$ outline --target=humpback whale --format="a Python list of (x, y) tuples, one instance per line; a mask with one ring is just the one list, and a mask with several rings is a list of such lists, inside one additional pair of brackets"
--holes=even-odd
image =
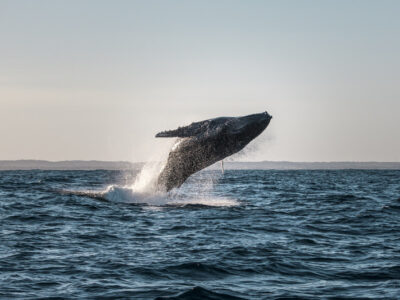
[(264, 131), (272, 117), (266, 112), (239, 117), (220, 117), (193, 123), (187, 126), (181, 127), (174, 130), (163, 131), (156, 134), (156, 138), (169, 138), (174, 137), (178, 139), (170, 151), (166, 164), (159, 174), (157, 181), (157, 186), (159, 190), (169, 191), (174, 188), (180, 187), (189, 176), (241, 150), (251, 141)]

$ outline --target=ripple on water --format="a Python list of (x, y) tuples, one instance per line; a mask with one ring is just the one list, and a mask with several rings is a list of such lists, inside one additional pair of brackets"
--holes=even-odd
[(226, 170), (224, 175), (208, 170), (195, 175), (178, 190), (167, 194), (139, 191), (132, 188), (136, 172), (108, 171), (0, 171), (0, 298), (8, 299), (67, 298), (194, 299), (259, 299), (300, 298), (304, 299), (339, 298), (399, 299), (400, 261), (400, 204), (400, 171), (349, 170), (323, 171)]

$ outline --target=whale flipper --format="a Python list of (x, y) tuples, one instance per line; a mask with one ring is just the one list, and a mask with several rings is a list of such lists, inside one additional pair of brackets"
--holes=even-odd
[(198, 122), (194, 122), (187, 126), (179, 127), (177, 129), (164, 131), (157, 133), (155, 137), (176, 137), (181, 138), (199, 136), (199, 135), (208, 134), (208, 135), (212, 132), (217, 132), (218, 128), (230, 118), (222, 117), (220, 118), (207, 120)]

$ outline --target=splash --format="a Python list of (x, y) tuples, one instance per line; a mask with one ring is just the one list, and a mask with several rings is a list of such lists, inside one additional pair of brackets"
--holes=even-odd
[(156, 189), (155, 181), (159, 173), (162, 169), (163, 163), (155, 164), (153, 163), (143, 167), (131, 186), (116, 186), (118, 185), (109, 186), (105, 192), (103, 198), (112, 202), (118, 202), (140, 204), (146, 204), (153, 207), (166, 206), (174, 206), (181, 207), (190, 205), (194, 205), (218, 207), (228, 207), (241, 205), (237, 200), (214, 195), (214, 187), (222, 175), (221, 171), (200, 172), (189, 178), (189, 180), (180, 187), (169, 192), (161, 192)]
[(146, 204), (152, 206), (176, 206), (181, 207), (191, 205), (196, 205), (218, 207), (226, 207), (237, 206), (240, 204), (237, 200), (221, 197), (219, 197), (203, 194), (198, 195), (194, 197), (191, 195), (186, 195), (174, 193), (145, 193), (135, 192), (132, 188), (115, 186), (109, 186), (103, 195), (103, 198), (111, 202), (127, 203), (134, 204)]
[(213, 195), (214, 186), (222, 174), (220, 171), (208, 173), (201, 172), (190, 177), (187, 182), (180, 187), (169, 192), (162, 192), (157, 186), (157, 181), (160, 173), (166, 165), (169, 152), (182, 141), (178, 139), (169, 145), (168, 151), (162, 151), (157, 156), (153, 156), (151, 161), (145, 164), (135, 178), (132, 184), (124, 185), (111, 185), (102, 191), (66, 191), (72, 194), (106, 200), (111, 202), (137, 204), (144, 204), (152, 206), (179, 206), (196, 205), (220, 207), (221, 206), (234, 206), (239, 205), (238, 201)]
[(150, 162), (145, 164), (135, 179), (133, 184), (129, 187), (135, 192), (140, 193), (147, 193), (153, 194), (158, 192), (157, 185), (157, 180), (159, 175), (166, 164), (166, 160), (159, 162)]
[[(164, 151), (158, 154), (158, 157), (153, 156), (152, 160), (144, 165), (136, 177), (131, 185), (122, 186), (114, 185), (108, 187), (104, 193), (104, 199), (114, 202), (137, 203), (144, 203), (154, 205), (165, 205), (168, 200), (168, 194), (161, 192), (157, 185), (157, 182), (159, 175), (167, 163), (167, 159), (169, 151)], [(173, 145), (169, 145), (169, 149), (172, 149), (178, 142), (174, 141)]]
[(169, 153), (182, 141), (179, 139), (173, 139), (168, 142), (165, 146), (158, 149), (157, 153), (154, 153), (150, 159), (142, 168), (139, 173), (136, 177), (132, 185), (131, 185), (126, 188), (130, 188), (136, 193), (151, 194), (160, 193), (159, 188), (157, 185), (157, 181), (160, 174), (167, 163)]
[(103, 198), (111, 202), (129, 203), (136, 204), (146, 204), (159, 206), (166, 205), (168, 201), (168, 195), (161, 193), (137, 192), (131, 187), (113, 185), (109, 186), (103, 194)]

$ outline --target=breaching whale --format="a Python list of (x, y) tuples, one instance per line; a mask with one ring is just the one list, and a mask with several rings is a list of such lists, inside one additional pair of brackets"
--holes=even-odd
[(181, 127), (175, 130), (163, 131), (156, 134), (156, 137), (175, 137), (179, 139), (175, 143), (170, 152), (166, 164), (161, 171), (157, 180), (157, 187), (162, 190), (169, 191), (174, 188), (181, 186), (189, 176), (241, 150), (251, 141), (264, 131), (272, 117), (266, 112), (239, 117), (221, 117), (193, 123), (187, 126)]

